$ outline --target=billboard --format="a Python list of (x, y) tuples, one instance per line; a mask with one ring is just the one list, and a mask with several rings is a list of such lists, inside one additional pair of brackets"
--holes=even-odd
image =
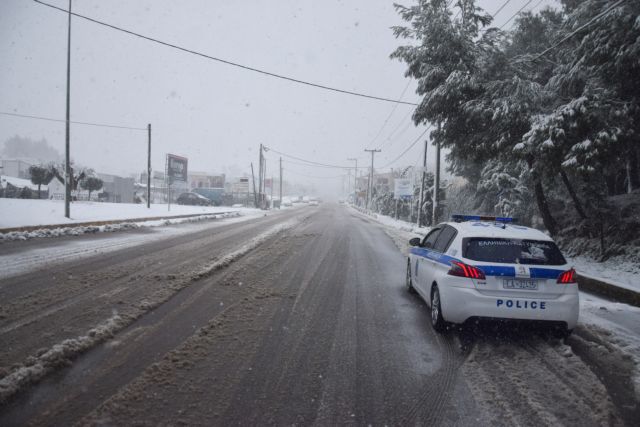
[(394, 199), (400, 199), (409, 198), (413, 196), (413, 183), (412, 179), (406, 178), (396, 178), (394, 181)]
[(235, 191), (239, 192), (248, 193), (250, 187), (249, 182), (249, 178), (240, 178), (237, 184), (234, 186), (236, 189)]
[(188, 182), (187, 170), (187, 166), (188, 160), (187, 158), (171, 154), (167, 154), (167, 176), (170, 178), (171, 182), (180, 181), (184, 182)]

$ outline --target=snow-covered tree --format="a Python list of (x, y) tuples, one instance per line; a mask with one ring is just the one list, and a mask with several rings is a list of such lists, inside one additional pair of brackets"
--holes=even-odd
[(33, 184), (38, 186), (38, 199), (41, 195), (41, 186), (49, 184), (49, 183), (53, 177), (53, 173), (52, 173), (50, 168), (45, 166), (39, 165), (31, 165), (29, 168), (30, 179)]

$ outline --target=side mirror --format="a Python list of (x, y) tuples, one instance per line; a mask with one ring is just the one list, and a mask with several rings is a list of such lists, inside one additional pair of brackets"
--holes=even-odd
[(414, 246), (420, 246), (420, 240), (422, 240), (418, 237), (417, 237), (410, 239), (409, 244), (409, 245)]

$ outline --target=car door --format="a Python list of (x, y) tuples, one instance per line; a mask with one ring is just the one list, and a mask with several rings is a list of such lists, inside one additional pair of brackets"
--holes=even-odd
[(435, 282), (438, 283), (440, 278), (447, 274), (451, 267), (448, 256), (445, 255), (451, 243), (457, 234), (457, 230), (449, 225), (444, 225), (433, 246), (430, 260), (432, 264), (427, 278), (429, 286), (427, 289), (430, 294), (431, 290), (430, 286)]
[(413, 252), (415, 256), (415, 261), (413, 267), (412, 265), (415, 285), (422, 296), (426, 298), (428, 297), (429, 276), (432, 265), (429, 256), (437, 238), (441, 231), (441, 227), (436, 227), (427, 234), (421, 243), (420, 247), (415, 248)]

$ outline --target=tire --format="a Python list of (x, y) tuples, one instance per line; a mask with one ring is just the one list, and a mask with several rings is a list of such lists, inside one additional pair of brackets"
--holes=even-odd
[(441, 303), (440, 299), (439, 290), (435, 284), (432, 289), (431, 296), (431, 323), (434, 330), (439, 333), (443, 333), (447, 329), (447, 325), (442, 316)]
[(565, 326), (563, 327), (555, 327), (551, 329), (551, 335), (555, 338), (563, 340), (566, 339), (572, 334), (573, 330), (569, 329)]
[(417, 293), (414, 287), (413, 288), (411, 273), (411, 264), (409, 260), (408, 259), (407, 266), (406, 279), (405, 284), (407, 289), (409, 293), (415, 294)]

